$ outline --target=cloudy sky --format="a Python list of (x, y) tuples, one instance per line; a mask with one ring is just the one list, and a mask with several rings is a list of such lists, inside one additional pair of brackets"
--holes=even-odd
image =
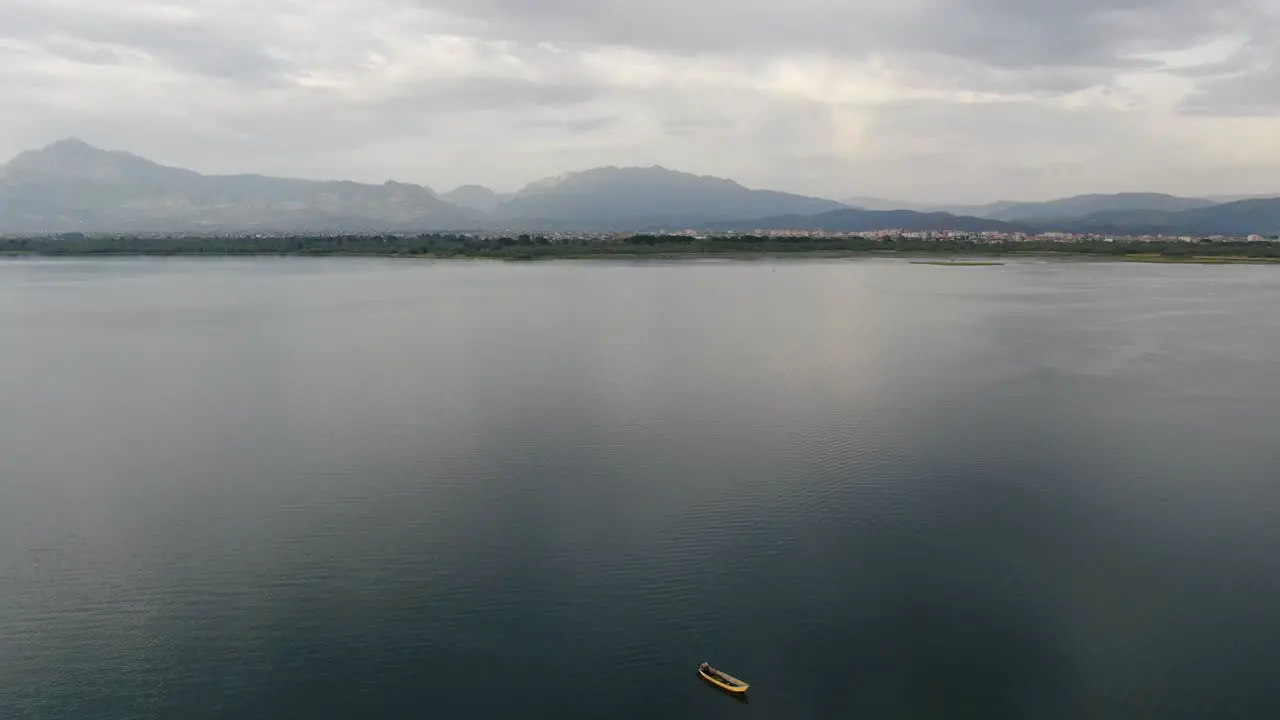
[(915, 200), (969, 202), (1132, 190), (1194, 194), (1280, 191), (1280, 0), (474, 0), (0, 0), (0, 157), (68, 136), (206, 172), (252, 172), (379, 182), (392, 178), (445, 190), (466, 182), (510, 190), (537, 178), (600, 165), (655, 165), (734, 178), (746, 184), (828, 196), (876, 195)]

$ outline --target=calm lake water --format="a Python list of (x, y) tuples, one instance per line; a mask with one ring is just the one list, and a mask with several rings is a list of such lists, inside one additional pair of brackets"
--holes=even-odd
[[(1280, 268), (1045, 262), (951, 269), (890, 261), (489, 264), (348, 259), (0, 261), (0, 714), (5, 720), (175, 718), (1276, 718), (1280, 710)], [(697, 681), (694, 667), (704, 659), (754, 683), (745, 706)]]

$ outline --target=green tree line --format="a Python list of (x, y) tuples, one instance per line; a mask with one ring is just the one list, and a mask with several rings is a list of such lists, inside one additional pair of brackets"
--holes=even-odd
[(664, 256), (725, 254), (896, 253), (939, 255), (1005, 255), (1027, 253), (1048, 253), (1094, 256), (1157, 256), (1171, 259), (1205, 257), (1280, 258), (1280, 242), (1202, 241), (1189, 243), (1176, 241), (1097, 240), (1062, 242), (1043, 240), (988, 242), (966, 239), (929, 240), (903, 237), (767, 237), (750, 234), (704, 238), (646, 234), (610, 239), (557, 238), (533, 234), (486, 237), (436, 233), (412, 235), (366, 234), (241, 236), (88, 236), (76, 234), (40, 237), (0, 238), (0, 254), (61, 256), (128, 255), (326, 255), (461, 257), (524, 259), (606, 256)]

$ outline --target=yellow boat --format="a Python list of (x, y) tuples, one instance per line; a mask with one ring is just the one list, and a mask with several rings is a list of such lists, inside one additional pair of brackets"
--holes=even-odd
[(749, 689), (749, 684), (722, 671), (718, 670), (704, 662), (698, 666), (698, 673), (702, 678), (723, 690), (733, 693), (744, 693)]

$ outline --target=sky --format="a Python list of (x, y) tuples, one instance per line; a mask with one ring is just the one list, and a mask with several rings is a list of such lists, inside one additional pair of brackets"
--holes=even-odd
[(471, 0), (0, 0), (0, 158), (72, 135), (93, 144), (208, 173), (256, 172), (310, 178), (416, 182), (440, 191), (471, 182), (510, 191), (536, 179), (603, 165), (651, 165), (732, 178), (746, 185), (838, 198), (866, 195), (927, 202), (1034, 200), (1090, 192), (1157, 191), (1190, 195), (1280, 192), (1280, 0)]

